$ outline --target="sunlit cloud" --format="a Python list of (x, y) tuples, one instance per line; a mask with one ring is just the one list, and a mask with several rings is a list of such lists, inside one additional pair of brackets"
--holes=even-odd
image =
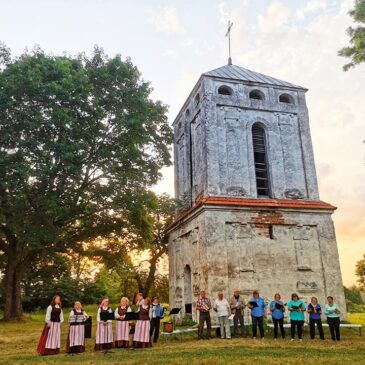
[(157, 9), (159, 10), (152, 10), (149, 14), (147, 19), (150, 24), (154, 26), (157, 31), (162, 32), (172, 33), (179, 34), (183, 34), (186, 32), (180, 21), (176, 8), (172, 6), (168, 6)]

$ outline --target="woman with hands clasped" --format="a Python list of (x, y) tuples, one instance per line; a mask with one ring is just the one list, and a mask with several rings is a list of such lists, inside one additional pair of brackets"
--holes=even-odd
[(340, 310), (337, 304), (334, 303), (334, 300), (332, 296), (328, 296), (327, 298), (328, 304), (325, 305), (325, 310), (324, 312), (327, 317), (327, 320), (329, 327), (331, 335), (333, 341), (339, 341), (340, 339)]

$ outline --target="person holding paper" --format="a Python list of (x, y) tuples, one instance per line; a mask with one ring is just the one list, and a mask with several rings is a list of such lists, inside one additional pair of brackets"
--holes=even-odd
[(254, 290), (253, 295), (253, 296), (249, 301), (247, 306), (251, 309), (252, 327), (253, 339), (256, 339), (257, 333), (257, 326), (259, 326), (260, 335), (263, 340), (264, 338), (264, 333), (263, 320), (265, 313), (266, 308), (266, 304), (263, 298), (259, 296), (259, 292)]
[(94, 349), (97, 351), (108, 350), (113, 347), (113, 335), (112, 320), (110, 319), (113, 315), (113, 311), (109, 306), (109, 298), (104, 298), (101, 303), (98, 309), (97, 316), (97, 327), (95, 345)]
[(45, 323), (40, 339), (37, 349), (37, 351), (41, 356), (48, 355), (53, 355), (58, 354), (60, 350), (61, 334), (61, 325), (64, 321), (63, 312), (62, 310), (61, 299), (59, 295), (55, 295), (53, 298), (51, 303), (48, 307), (46, 312)]
[(280, 327), (281, 335), (284, 340), (285, 336), (284, 321), (284, 316), (285, 308), (284, 304), (281, 300), (281, 297), (279, 293), (275, 293), (274, 299), (270, 304), (270, 310), (272, 314), (272, 316), (274, 327), (274, 338), (277, 339), (278, 337), (278, 327)]
[(133, 348), (144, 348), (151, 347), (150, 334), (150, 319), (149, 315), (150, 309), (150, 304), (151, 302), (149, 297), (146, 297), (142, 303), (139, 307), (138, 314), (138, 320), (136, 321), (135, 330), (133, 341)]
[(305, 304), (299, 298), (297, 294), (293, 293), (291, 297), (291, 301), (288, 304), (288, 309), (290, 312), (291, 334), (291, 341), (294, 341), (295, 335), (295, 328), (297, 328), (298, 337), (299, 341), (302, 341), (302, 330), (304, 323), (304, 313), (306, 310)]
[(331, 335), (333, 341), (340, 341), (340, 310), (337, 304), (334, 303), (334, 300), (332, 296), (328, 296), (327, 298), (328, 304), (325, 305), (325, 309), (324, 312), (327, 317), (327, 320), (329, 327)]
[(83, 309), (80, 302), (76, 301), (74, 304), (74, 309), (70, 311), (69, 320), (70, 326), (67, 340), (66, 349), (66, 353), (80, 353), (85, 352), (85, 320), (89, 317)]
[(231, 313), (233, 314), (234, 332), (234, 336), (238, 336), (239, 334), (238, 327), (240, 327), (240, 335), (244, 337), (244, 322), (243, 311), (246, 306), (244, 298), (241, 297), (238, 289), (235, 289), (233, 295), (230, 300), (230, 305)]
[(324, 333), (322, 325), (321, 314), (321, 307), (318, 303), (317, 297), (313, 297), (312, 296), (311, 301), (308, 305), (307, 309), (309, 314), (310, 334), (310, 338), (313, 339), (315, 338), (315, 325), (317, 325), (318, 330), (320, 337), (321, 340), (324, 340)]
[(209, 340), (211, 337), (211, 324), (210, 311), (212, 307), (211, 304), (210, 300), (206, 297), (206, 293), (203, 289), (200, 293), (200, 297), (197, 301), (196, 308), (199, 312), (199, 320), (198, 335), (198, 339), (203, 339), (203, 335), (204, 323), (206, 323), (207, 327), (207, 339)]
[(129, 323), (125, 318), (127, 313), (131, 312), (131, 309), (129, 305), (129, 299), (126, 297), (122, 297), (120, 300), (120, 305), (116, 308), (115, 313), (116, 325), (115, 344), (115, 348), (129, 348), (129, 336), (130, 328)]
[(221, 338), (231, 339), (230, 326), (229, 318), (230, 314), (230, 306), (227, 300), (223, 296), (223, 292), (219, 290), (218, 294), (218, 298), (214, 301), (213, 310), (217, 312), (217, 315), (220, 327)]

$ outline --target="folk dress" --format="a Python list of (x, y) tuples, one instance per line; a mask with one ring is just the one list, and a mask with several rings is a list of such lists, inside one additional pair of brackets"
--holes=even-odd
[(60, 306), (57, 304), (55, 305), (51, 305), (48, 307), (46, 312), (45, 323), (40, 339), (37, 349), (37, 352), (41, 355), (53, 355), (58, 354), (60, 350), (61, 336), (61, 323), (64, 321), (63, 312)]
[(129, 322), (124, 319), (127, 312), (131, 312), (131, 308), (129, 306), (125, 307), (123, 307), (119, 306), (115, 311), (116, 324), (115, 345), (116, 348), (128, 348), (129, 346), (129, 335), (130, 329)]

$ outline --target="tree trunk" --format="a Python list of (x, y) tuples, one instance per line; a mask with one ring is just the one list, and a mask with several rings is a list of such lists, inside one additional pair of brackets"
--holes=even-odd
[(4, 284), (4, 297), (5, 301), (4, 316), (4, 320), (12, 320), (21, 319), (23, 312), (21, 297), (21, 280), (23, 275), (23, 271), (21, 264), (19, 264), (14, 256), (10, 255), (8, 258), (8, 262), (5, 269)]

